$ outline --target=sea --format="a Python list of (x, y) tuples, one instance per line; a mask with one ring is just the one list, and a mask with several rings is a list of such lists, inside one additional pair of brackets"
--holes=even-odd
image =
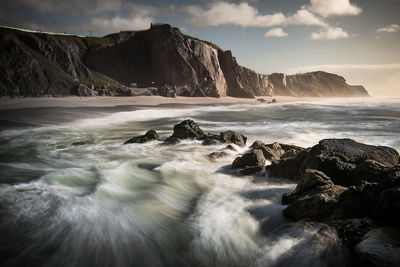
[[(283, 216), (282, 194), (294, 190), (295, 182), (266, 174), (255, 176), (237, 176), (231, 165), (234, 159), (246, 151), (256, 139), (268, 143), (277, 142), (311, 148), (324, 138), (350, 138), (363, 143), (388, 146), (400, 150), (400, 99), (327, 99), (316, 101), (306, 101), (220, 105), (174, 106), (117, 112), (99, 117), (75, 120), (59, 124), (4, 130), (0, 132), (0, 266), (194, 266), (342, 266), (351, 265), (351, 256), (331, 229), (325, 225), (306, 221), (294, 222)], [(169, 146), (162, 145), (162, 140), (170, 136), (174, 125), (186, 119), (193, 119), (206, 132), (217, 134), (231, 129), (248, 137), (246, 147), (235, 147), (238, 151), (226, 150), (226, 144), (206, 146), (195, 140), (183, 140), (180, 144)], [(140, 144), (123, 144), (125, 140), (151, 129), (157, 130), (161, 140)], [(226, 151), (229, 155), (213, 161), (207, 156), (214, 151)]]

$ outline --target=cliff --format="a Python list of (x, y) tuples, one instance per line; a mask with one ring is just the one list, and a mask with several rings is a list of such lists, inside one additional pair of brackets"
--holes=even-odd
[(222, 96), (245, 97), (249, 98), (257, 96), (272, 95), (311, 96), (364, 96), (369, 94), (362, 86), (349, 86), (342, 77), (333, 74), (318, 72), (287, 76), (283, 74), (273, 74), (269, 75), (259, 74), (238, 64), (230, 51), (224, 51), (214, 44), (184, 35), (177, 29), (165, 24), (154, 24), (149, 30), (121, 32), (102, 37), (82, 37), (66, 35), (53, 35), (27, 32), (6, 28), (0, 28), (0, 95), (33, 96), (52, 95), (56, 96), (85, 93), (85, 95), (122, 95), (157, 94), (167, 96), (181, 95), (186, 96), (206, 96), (217, 97)]

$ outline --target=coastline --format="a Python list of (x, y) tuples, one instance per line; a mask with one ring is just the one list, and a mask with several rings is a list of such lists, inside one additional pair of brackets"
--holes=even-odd
[(348, 102), (355, 102), (360, 101), (365, 102), (386, 101), (394, 99), (364, 98), (329, 98), (307, 97), (293, 97), (283, 96), (247, 98), (221, 97), (222, 98), (202, 97), (182, 97), (170, 98), (158, 96), (115, 97), (85, 97), (70, 96), (66, 97), (26, 97), (18, 98), (0, 97), (0, 130), (17, 129), (31, 127), (55, 125), (85, 118), (96, 118), (118, 112), (131, 111), (142, 109), (178, 109), (191, 108), (197, 106), (227, 105), (242, 104), (266, 104), (256, 100), (260, 98), (270, 101), (274, 98), (277, 100), (278, 104), (299, 102), (312, 103), (318, 102), (323, 103), (329, 102), (330, 104)]

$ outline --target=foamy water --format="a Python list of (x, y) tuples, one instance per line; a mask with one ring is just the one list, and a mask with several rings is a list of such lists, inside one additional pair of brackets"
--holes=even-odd
[[(238, 105), (198, 107), (190, 109), (158, 109), (116, 113), (102, 118), (75, 121), (64, 125), (2, 132), (0, 138), (0, 265), (9, 266), (321, 266), (345, 264), (348, 256), (341, 248), (334, 235), (310, 224), (293, 224), (282, 216), (281, 196), (295, 187), (290, 181), (267, 177), (235, 177), (229, 166), (238, 154), (231, 151), (229, 156), (213, 162), (206, 157), (209, 153), (223, 150), (226, 145), (202, 146), (201, 142), (188, 140), (176, 146), (162, 146), (160, 141), (138, 144), (121, 145), (131, 137), (154, 128), (164, 138), (171, 134), (173, 125), (185, 119), (193, 119), (207, 132), (216, 133), (230, 129), (243, 133), (249, 138), (247, 148), (238, 148), (239, 153), (244, 152), (253, 141), (259, 139), (265, 142), (282, 142), (306, 147), (314, 145), (321, 139), (346, 137), (370, 144), (385, 145), (400, 149), (400, 105), (398, 101), (377, 102), (331, 103), (242, 104)], [(73, 146), (73, 142), (85, 142), (85, 145)]]

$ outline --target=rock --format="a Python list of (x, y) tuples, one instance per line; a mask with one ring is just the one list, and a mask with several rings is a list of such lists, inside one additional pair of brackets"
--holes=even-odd
[(386, 222), (395, 225), (400, 226), (400, 187), (394, 187), (396, 188), (391, 188), (384, 191), (380, 193), (376, 208), (377, 217)]
[(154, 140), (158, 140), (159, 138), (155, 130), (149, 130), (149, 131), (145, 133), (146, 134), (140, 136), (136, 136), (130, 139), (125, 142), (124, 143), (124, 144), (137, 143), (145, 143)]
[(180, 123), (175, 125), (173, 129), (173, 132), (172, 136), (177, 138), (184, 139), (199, 139), (203, 138), (204, 134), (204, 132), (200, 129), (199, 125), (192, 120), (185, 120)]
[(259, 98), (256, 100), (262, 103), (266, 102), (266, 100), (262, 98)]
[(78, 92), (78, 96), (87, 97), (91, 96), (95, 96), (98, 94), (95, 91), (90, 89), (86, 86), (82, 84), (81, 83), (78, 87), (77, 92)]
[(232, 145), (230, 144), (226, 146), (225, 149), (231, 150), (236, 152), (238, 150)]
[(219, 135), (207, 133), (208, 134), (204, 134), (202, 138), (204, 141), (203, 140), (202, 145), (215, 145), (219, 143)]
[(172, 136), (168, 137), (163, 143), (163, 145), (173, 145), (181, 143), (181, 140), (179, 138)]
[(213, 152), (207, 156), (212, 160), (215, 160), (220, 158), (225, 157), (229, 155), (227, 152), (221, 151), (219, 152)]
[(277, 103), (277, 100), (276, 99), (272, 99), (271, 103), (272, 102), (273, 103)]
[(374, 266), (385, 267), (400, 266), (400, 233), (398, 229), (387, 227), (383, 227), (372, 230), (366, 234), (361, 242), (355, 246), (355, 251), (361, 266)]
[(232, 167), (236, 169), (239, 168), (245, 168), (257, 166), (260, 167), (264, 167), (266, 162), (264, 157), (262, 151), (258, 149), (253, 149), (253, 150), (247, 153), (240, 157), (237, 157), (232, 164)]
[(70, 145), (74, 146), (77, 146), (86, 145), (86, 142), (84, 141), (77, 141), (79, 142), (75, 142)]
[[(399, 155), (397, 151), (388, 147), (367, 145), (356, 142), (350, 139), (326, 139), (319, 142), (319, 144), (308, 150), (306, 154), (302, 153), (298, 153), (296, 157), (284, 162), (281, 161), (271, 165), (271, 172), (274, 176), (296, 180), (303, 176), (306, 169), (315, 169), (323, 172), (332, 179), (335, 184), (346, 186), (357, 185), (363, 180), (370, 182), (379, 182), (387, 176), (388, 170), (399, 163)], [(286, 169), (290, 166), (290, 171)]]
[(306, 170), (305, 175), (296, 188), (292, 193), (284, 194), (283, 199), (282, 197), (283, 204), (290, 204), (287, 208), (283, 210), (283, 215), (294, 220), (307, 219), (323, 221), (327, 218), (330, 218), (335, 204), (338, 198), (347, 189), (333, 184), (329, 177), (328, 177), (322, 172), (315, 170)]
[(245, 137), (245, 136), (233, 131), (228, 131), (224, 132), (221, 132), (220, 135), (220, 141), (224, 143), (231, 143), (235, 144), (239, 146), (244, 146), (246, 145), (247, 137)]
[(265, 171), (265, 167), (261, 166), (250, 166), (252, 167), (247, 167), (237, 170), (236, 174), (240, 176), (251, 175), (255, 174), (262, 173)]
[(284, 154), (286, 158), (297, 156), (296, 155), (301, 151), (305, 149), (297, 146), (296, 146), (277, 143), (265, 144), (261, 141), (260, 140), (256, 140), (250, 147), (262, 150), (262, 151), (264, 155), (265, 159), (275, 163), (279, 161)]
[(335, 221), (331, 223), (335, 228), (338, 234), (342, 241), (347, 247), (352, 248), (358, 243), (362, 240), (362, 239), (369, 231), (378, 226), (377, 222), (369, 218), (353, 218), (355, 219), (341, 220)]

